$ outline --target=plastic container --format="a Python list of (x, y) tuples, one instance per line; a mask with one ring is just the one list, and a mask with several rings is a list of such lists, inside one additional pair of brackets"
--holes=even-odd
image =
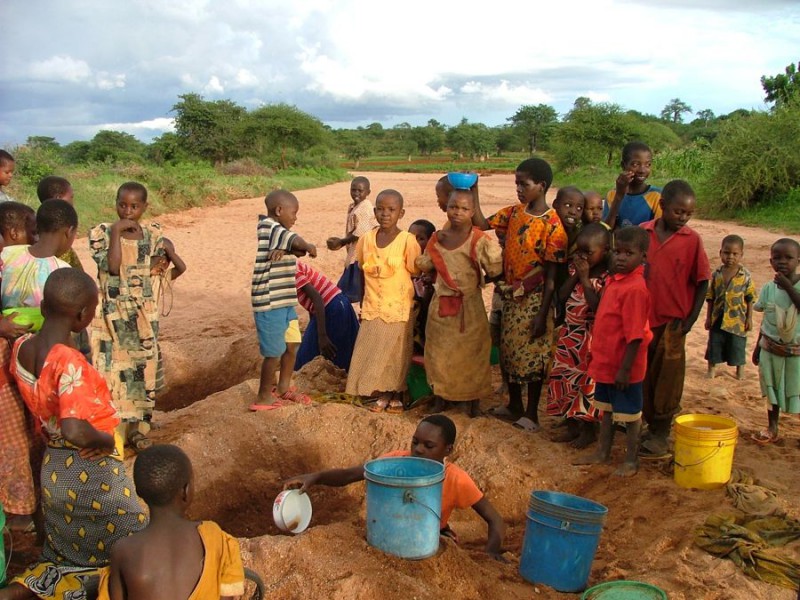
[(408, 559), (422, 559), (432, 556), (438, 551), (439, 541), (442, 489), (445, 472), (444, 465), (435, 461), (413, 457), (397, 457), (393, 458), (382, 458), (367, 462), (365, 468), (367, 510), (366, 531), (367, 542), (372, 546), (389, 554)]
[(276, 498), (273, 505), (273, 518), (276, 525), (280, 530), (296, 534), (300, 533), (306, 529), (310, 523), (312, 515), (312, 506), (308, 494), (302, 493), (296, 489), (282, 491)]
[(707, 490), (723, 487), (730, 479), (735, 448), (738, 436), (738, 429), (735, 421), (729, 418), (715, 415), (696, 414), (679, 415), (675, 420), (674, 471), (674, 480), (680, 487)]
[(478, 182), (478, 174), (471, 172), (467, 173), (459, 172), (449, 172), (447, 176), (449, 182), (454, 189), (463, 190), (469, 190)]
[(657, 587), (643, 582), (619, 580), (600, 584), (585, 591), (580, 600), (668, 600), (667, 593)]
[(545, 584), (561, 592), (576, 593), (585, 589), (608, 509), (599, 503), (569, 494), (547, 491), (534, 491), (531, 495), (527, 516), (528, 520), (524, 538), (519, 570), (523, 578), (532, 583)]

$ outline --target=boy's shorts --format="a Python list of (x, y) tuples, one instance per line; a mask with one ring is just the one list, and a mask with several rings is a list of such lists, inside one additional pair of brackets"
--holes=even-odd
[(730, 366), (741, 366), (746, 364), (746, 346), (747, 338), (743, 336), (739, 336), (722, 330), (716, 326), (709, 331), (709, 338), (705, 357), (707, 361), (714, 365), (724, 363)]
[(623, 422), (631, 422), (639, 420), (642, 414), (643, 400), (643, 382), (630, 384), (626, 390), (617, 390), (614, 384), (599, 383), (595, 383), (595, 397), (592, 404), (599, 410), (613, 413), (614, 421)]
[(259, 343), (260, 354), (265, 358), (276, 358), (282, 356), (287, 348), (287, 343), (301, 343), (301, 337), (295, 308), (292, 306), (254, 313), (254, 317)]

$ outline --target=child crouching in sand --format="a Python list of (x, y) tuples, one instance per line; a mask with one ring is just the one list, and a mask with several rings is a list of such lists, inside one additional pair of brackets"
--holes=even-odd
[[(412, 456), (436, 461), (445, 465), (445, 478), (443, 483), (440, 528), (440, 533), (458, 541), (456, 535), (448, 525), (448, 521), (453, 509), (471, 507), (488, 524), (488, 540), (486, 548), (487, 553), (495, 559), (504, 562), (502, 546), (504, 530), (503, 520), (490, 502), (464, 470), (445, 459), (452, 453), (456, 438), (456, 427), (452, 420), (443, 415), (430, 415), (419, 423), (412, 437), (410, 450), (398, 450), (383, 455), (382, 457)], [(284, 488), (299, 488), (303, 493), (315, 485), (342, 487), (365, 479), (363, 464), (343, 469), (334, 469), (296, 476), (289, 479), (284, 484)]]
[(190, 460), (181, 449), (173, 445), (157, 445), (138, 454), (134, 467), (134, 484), (139, 495), (148, 505), (150, 512), (150, 524), (141, 531), (116, 543), (111, 552), (110, 568), (102, 575), (98, 600), (129, 600), (159, 598), (169, 598), (177, 600), (193, 598), (229, 598), (241, 596), (244, 592), (244, 572), (237, 540), (211, 521), (196, 522), (186, 519), (186, 512), (193, 498), (193, 470)]
[(456, 190), (451, 193), (447, 208), (449, 227), (433, 234), (424, 254), (417, 259), (416, 264), (422, 271), (435, 272), (434, 294), (428, 313), (426, 329), (425, 366), (428, 381), (436, 397), (433, 412), (439, 412), (444, 408), (443, 401), (470, 402), (470, 416), (479, 415), (479, 400), (492, 394), (490, 365), (491, 341), (487, 316), (481, 292), (484, 282), (484, 273), (490, 277), (497, 277), (503, 272), (502, 251), (498, 243), (472, 225), (474, 210), (474, 199), (470, 190)]
[(763, 286), (754, 309), (764, 313), (758, 341), (752, 357), (753, 363), (758, 366), (762, 396), (768, 400), (768, 430), (753, 434), (753, 440), (763, 444), (779, 440), (779, 418), (781, 411), (796, 414), (800, 413), (800, 321), (797, 316), (800, 309), (800, 275), (797, 271), (800, 260), (800, 243), (791, 238), (783, 238), (776, 241), (770, 249), (770, 264), (776, 273), (774, 279)]
[(616, 231), (613, 255), (613, 274), (608, 281), (597, 311), (590, 350), (588, 375), (595, 381), (595, 407), (603, 411), (599, 447), (596, 453), (577, 460), (573, 464), (584, 465), (610, 462), (615, 420), (626, 423), (627, 450), (624, 462), (614, 474), (621, 476), (633, 476), (638, 470), (638, 448), (643, 402), (643, 382), (646, 370), (648, 345), (652, 337), (648, 324), (650, 309), (650, 295), (643, 275), (649, 240), (648, 232), (640, 228), (626, 227)]
[(377, 396), (377, 400), (371, 410), (378, 412), (402, 413), (404, 409), (402, 398), (407, 387), (406, 380), (413, 344), (413, 325), (412, 314), (414, 291), (411, 277), (418, 272), (414, 262), (420, 254), (420, 247), (413, 235), (400, 229), (397, 224), (404, 214), (402, 194), (394, 190), (385, 190), (377, 195), (375, 213), (379, 226), (359, 239), (356, 250), (356, 259), (362, 270), (364, 281), (364, 295), (361, 305), (361, 323), (347, 379), (346, 393), (355, 396)]

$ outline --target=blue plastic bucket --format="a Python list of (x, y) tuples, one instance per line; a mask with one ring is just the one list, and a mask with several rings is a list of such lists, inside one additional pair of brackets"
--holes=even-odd
[(365, 464), (367, 512), (366, 520), (367, 541), (370, 545), (389, 554), (408, 559), (424, 559), (438, 552), (442, 493), (442, 484), (445, 474), (445, 465), (435, 461), (412, 457), (379, 458)]
[(520, 563), (520, 575), (529, 582), (545, 584), (561, 592), (575, 593), (585, 589), (590, 575), (591, 567), (608, 510), (605, 506), (587, 499), (565, 493), (546, 491), (534, 491), (531, 496), (527, 516), (527, 524)]

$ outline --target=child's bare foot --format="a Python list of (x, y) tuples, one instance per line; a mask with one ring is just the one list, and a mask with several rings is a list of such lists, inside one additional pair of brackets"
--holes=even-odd
[(736, 367), (736, 379), (739, 380), (743, 380), (744, 378), (744, 365), (741, 365)]
[(475, 418), (482, 415), (480, 408), (478, 400), (474, 400), (469, 403), (469, 407), (468, 412), (470, 418)]
[(551, 437), (551, 441), (558, 443), (567, 443), (574, 442), (580, 436), (580, 432), (570, 429), (568, 429), (558, 434)]
[(596, 441), (597, 437), (592, 424), (582, 424), (582, 426), (579, 434), (575, 439), (570, 442), (570, 447), (577, 449), (585, 449)]
[(635, 461), (633, 462), (626, 461), (615, 470), (614, 475), (620, 477), (631, 477), (637, 473), (639, 467), (638, 462)]
[(706, 375), (707, 380), (708, 379), (712, 379), (716, 377), (716, 369), (715, 365), (709, 363)]
[(600, 453), (592, 453), (592, 454), (579, 457), (572, 461), (572, 465), (578, 466), (589, 465), (602, 464), (606, 464), (610, 463), (610, 456), (605, 455)]
[(383, 412), (388, 408), (390, 400), (388, 396), (379, 396), (375, 402), (369, 409), (372, 412), (378, 413)]

